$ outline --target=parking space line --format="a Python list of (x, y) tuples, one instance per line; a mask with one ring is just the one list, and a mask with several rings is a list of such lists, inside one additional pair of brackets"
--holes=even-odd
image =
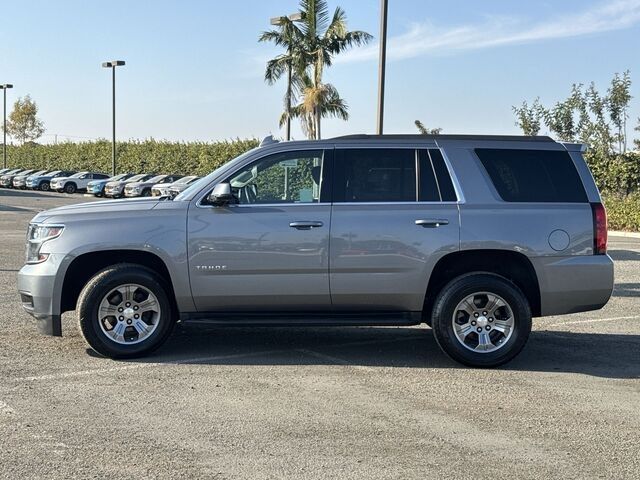
[(353, 367), (354, 364), (346, 360), (336, 357), (329, 355), (323, 354), (312, 350), (306, 349), (296, 349), (298, 352), (316, 357), (317, 358), (330, 361), (332, 363), (340, 365)]
[(640, 316), (625, 316), (621, 317), (616, 317), (600, 319), (591, 319), (574, 321), (566, 322), (560, 322), (545, 326), (548, 327), (555, 327), (559, 326), (579, 324), (596, 323), (613, 321), (620, 320), (636, 319), (640, 319)]
[[(280, 349), (275, 350), (259, 351), (235, 354), (198, 357), (168, 360), (163, 362), (155, 362), (131, 364), (106, 368), (100, 368), (77, 371), (47, 374), (43, 375), (14, 378), (13, 382), (28, 382), (53, 380), (119, 372), (130, 370), (185, 364), (190, 364), (229, 360), (265, 355), (271, 355), (289, 352), (292, 350)], [(338, 348), (376, 344), (390, 343), (402, 341), (415, 340), (415, 337), (393, 337), (388, 339), (347, 342), (334, 344), (324, 345), (323, 348)], [(358, 368), (366, 368), (364, 367), (359, 367), (336, 357), (325, 355), (323, 359), (330, 360), (334, 363), (349, 365)], [(294, 351), (305, 353), (321, 358), (324, 354), (305, 349), (295, 349)]]
[(241, 354), (223, 355), (170, 360), (163, 362), (156, 362), (132, 364), (99, 369), (90, 369), (78, 371), (23, 377), (12, 379), (16, 382), (27, 382), (45, 380), (53, 380), (93, 375), (98, 374), (109, 373), (146, 368), (161, 367), (170, 365), (191, 364), (210, 361), (216, 361), (234, 359), (254, 356), (259, 355), (265, 355), (284, 352), (284, 350), (272, 350), (270, 351), (264, 351), (250, 352)]

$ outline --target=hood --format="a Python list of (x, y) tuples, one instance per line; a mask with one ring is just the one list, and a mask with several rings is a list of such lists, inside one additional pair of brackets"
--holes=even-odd
[(94, 186), (103, 184), (110, 183), (108, 179), (101, 179), (97, 180), (93, 180), (87, 183), (89, 184), (86, 185), (90, 186)]
[(122, 186), (126, 184), (126, 181), (108, 181), (105, 186), (108, 187), (118, 187)]
[(131, 212), (133, 216), (136, 214), (132, 212), (147, 211), (152, 209), (162, 200), (152, 197), (145, 197), (137, 199), (107, 200), (95, 202), (90, 202), (59, 207), (44, 211), (35, 216), (31, 222), (45, 222), (52, 223), (59, 222), (63, 223), (68, 220), (80, 219), (81, 216), (90, 217), (97, 216), (104, 218), (110, 214), (118, 215), (118, 213)]
[(127, 189), (128, 188), (143, 187), (148, 185), (152, 185), (148, 182), (142, 181), (138, 182), (131, 182), (126, 184)]

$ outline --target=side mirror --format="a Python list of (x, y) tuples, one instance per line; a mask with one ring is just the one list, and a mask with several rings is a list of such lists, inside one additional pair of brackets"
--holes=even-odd
[(220, 206), (231, 203), (237, 203), (237, 199), (232, 192), (230, 183), (224, 182), (216, 185), (208, 197), (208, 202), (214, 205)]

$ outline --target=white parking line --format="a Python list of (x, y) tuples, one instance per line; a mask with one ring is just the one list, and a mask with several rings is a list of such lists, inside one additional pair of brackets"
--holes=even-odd
[(619, 320), (636, 319), (640, 319), (640, 316), (626, 316), (622, 317), (616, 317), (600, 319), (592, 319), (575, 321), (554, 323), (545, 327), (554, 327), (568, 325), (579, 324), (596, 323), (614, 321)]
[[(138, 363), (99, 369), (89, 369), (85, 370), (14, 378), (13, 381), (18, 382), (27, 382), (53, 380), (119, 372), (123, 371), (172, 365), (202, 363), (237, 359), (265, 355), (271, 355), (289, 352), (292, 350), (281, 349), (276, 350), (259, 351), (236, 354), (198, 357), (183, 359), (176, 359), (160, 362)], [(322, 346), (325, 348), (335, 348), (375, 344), (390, 343), (402, 341), (414, 340), (417, 338), (412, 336), (410, 337), (393, 337), (389, 339), (362, 341), (357, 341), (326, 345)], [(294, 350), (321, 358), (322, 354), (310, 350), (300, 349)], [(352, 365), (335, 357), (327, 356), (323, 357), (327, 360), (331, 359), (333, 363)]]
[(91, 369), (79, 371), (49, 374), (44, 375), (15, 378), (14, 381), (19, 382), (27, 382), (45, 380), (52, 380), (93, 375), (97, 374), (118, 372), (122, 371), (171, 365), (200, 363), (248, 357), (259, 355), (265, 355), (283, 352), (285, 350), (273, 350), (265, 351), (251, 352), (240, 354), (213, 356), (170, 360), (163, 362), (140, 363), (101, 369)]

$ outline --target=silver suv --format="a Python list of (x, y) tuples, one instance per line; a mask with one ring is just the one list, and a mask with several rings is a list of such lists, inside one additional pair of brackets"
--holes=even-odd
[(268, 141), (214, 171), (171, 200), (165, 197), (109, 201), (57, 208), (38, 214), (29, 225), (26, 264), (19, 273), (18, 286), (24, 308), (41, 322), (47, 334), (61, 335), (61, 313), (76, 309), (84, 338), (98, 353), (115, 358), (141, 356), (157, 348), (168, 338), (176, 321), (226, 325), (431, 325), (438, 345), (455, 360), (470, 366), (489, 367), (506, 363), (521, 351), (531, 331), (531, 318), (599, 309), (609, 301), (613, 286), (613, 262), (607, 254), (606, 212), (582, 154), (583, 145), (558, 143), (546, 137), (359, 135), (320, 141), (283, 142)]

